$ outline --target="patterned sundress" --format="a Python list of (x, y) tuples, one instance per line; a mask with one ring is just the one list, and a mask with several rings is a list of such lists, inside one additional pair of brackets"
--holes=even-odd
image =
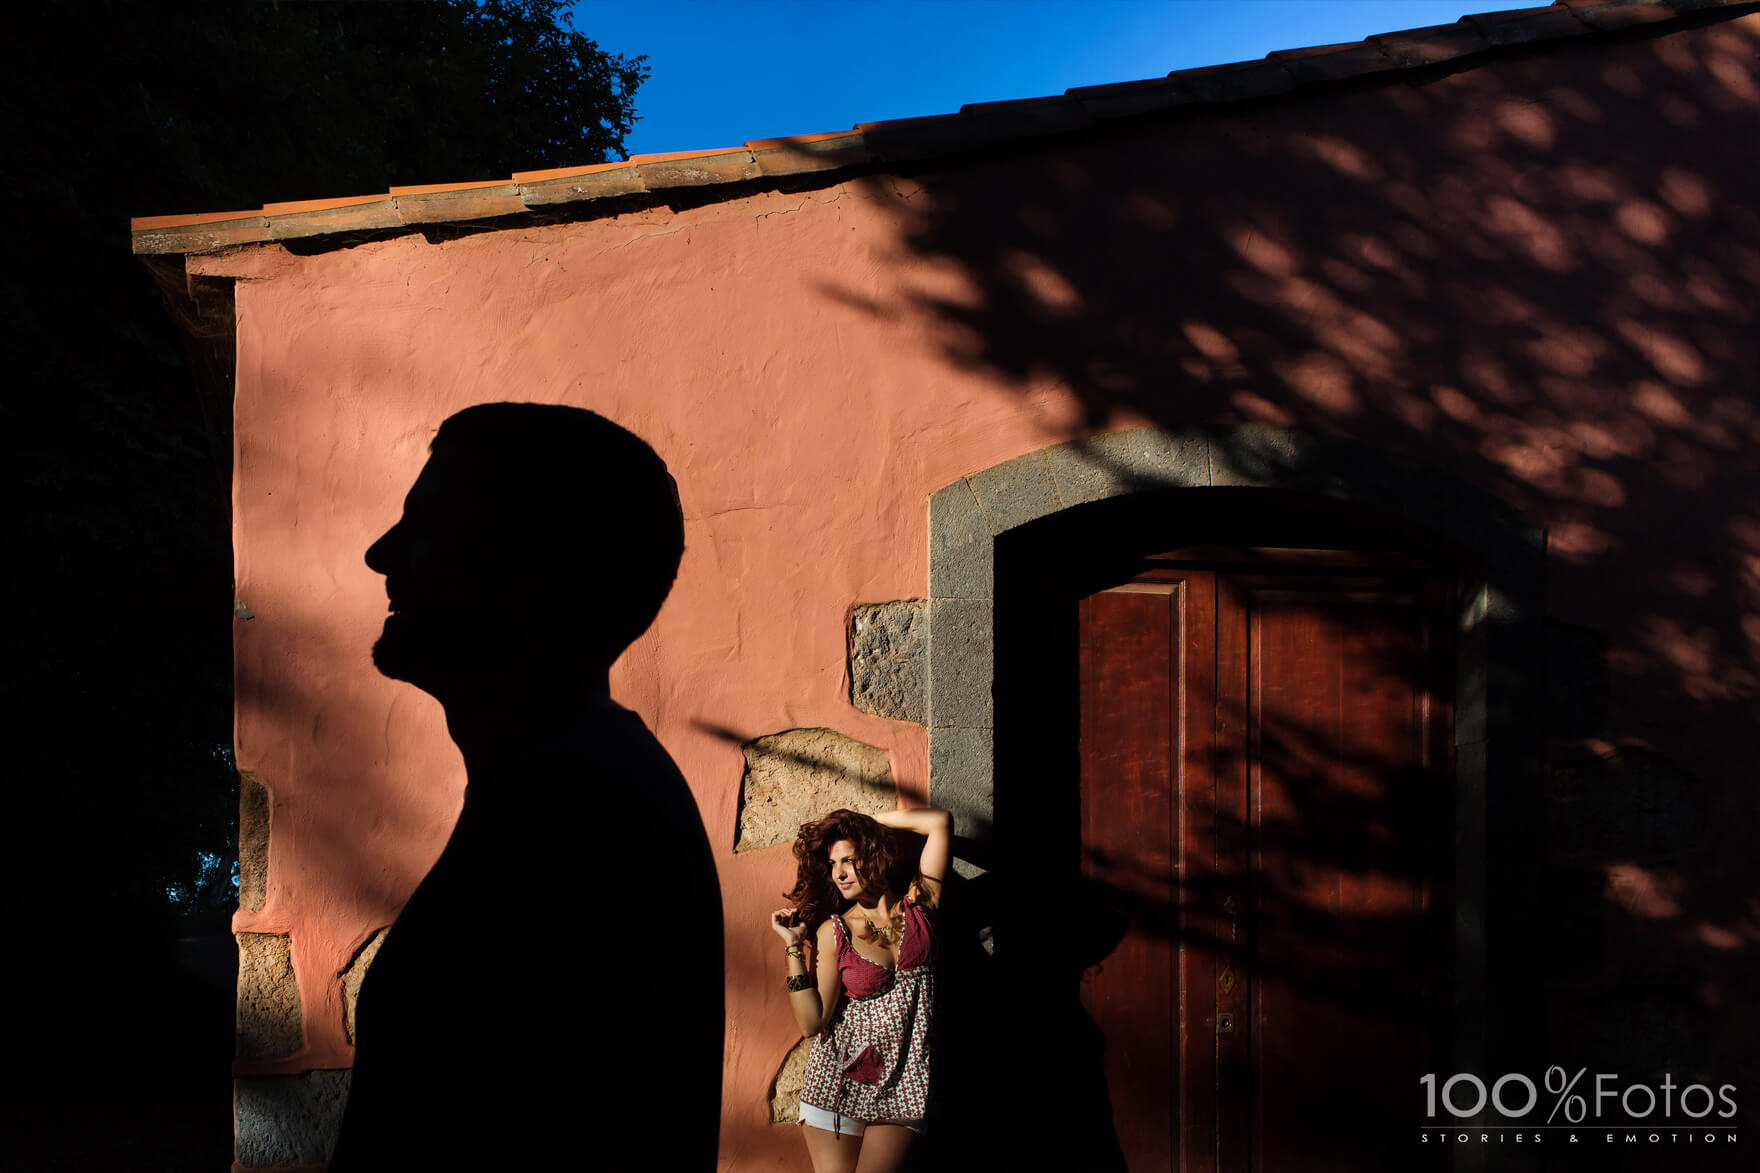
[(939, 947), (933, 917), (908, 896), (903, 903), (903, 935), (898, 945), (896, 971), (870, 960), (854, 950), (841, 915), (832, 916), (843, 995), (833, 1021), (817, 1036), (810, 1051), (801, 1092), (801, 1102), (845, 1118), (871, 1123), (923, 1122), (931, 1078), (935, 968)]

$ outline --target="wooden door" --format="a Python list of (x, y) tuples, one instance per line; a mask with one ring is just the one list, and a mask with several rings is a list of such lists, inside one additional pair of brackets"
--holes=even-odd
[(1450, 744), (1443, 584), (1410, 569), (1363, 568), (1336, 557), (1333, 565), (1168, 566), (1079, 602), (1084, 877), (1131, 919), (1131, 930), (1084, 984), (1084, 1004), (1107, 1040), (1104, 1062), (1116, 1130), (1131, 1169), (1213, 1173), (1407, 1170), (1416, 1167), (1410, 1139), (1418, 1087), (1447, 980)]

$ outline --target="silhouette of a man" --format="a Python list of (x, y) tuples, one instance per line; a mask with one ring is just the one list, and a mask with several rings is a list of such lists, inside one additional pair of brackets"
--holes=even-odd
[(444, 421), (398, 522), (367, 551), (367, 564), (385, 576), (391, 612), (372, 655), (380, 671), (438, 698), (468, 770), (463, 811), (440, 857), (395, 921), (367, 977), (357, 1005), (357, 1058), (333, 1170), (712, 1168), (716, 1157), (723, 1044), (722, 910), (715, 869), (696, 804), (672, 761), (638, 717), (610, 701), (608, 667), (653, 620), (676, 575), (684, 540), (676, 487), (658, 456), (637, 437), (592, 412), (557, 406), (499, 403), (471, 407)]

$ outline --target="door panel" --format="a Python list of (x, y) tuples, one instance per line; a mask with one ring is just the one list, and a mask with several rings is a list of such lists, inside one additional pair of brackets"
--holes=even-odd
[(1183, 663), (1169, 650), (1183, 646), (1188, 597), (1185, 582), (1107, 591), (1082, 601), (1082, 775), (1113, 780), (1111, 786), (1083, 788), (1084, 876), (1107, 890), (1109, 900), (1128, 915), (1133, 928), (1083, 990), (1084, 1006), (1107, 1041), (1103, 1062), (1120, 1143), (1135, 1168), (1172, 1168), (1175, 1131), (1166, 1126), (1180, 1081), (1177, 1056), (1181, 1006), (1174, 880), (1181, 862), (1178, 841), (1179, 820), (1174, 808), (1183, 729)]
[(1426, 1046), (1427, 1008), (1422, 989), (1433, 812), (1425, 808), (1445, 793), (1430, 758), (1431, 681), (1425, 652), (1430, 643), (1423, 598), (1415, 588), (1371, 581), (1232, 580), (1221, 609), (1244, 608), (1249, 642), (1246, 678), (1227, 681), (1225, 697), (1245, 699), (1254, 912), (1250, 1169), (1284, 1172), (1410, 1168), (1405, 1144)]
[(1092, 595), (1080, 602), (1084, 871), (1131, 919), (1132, 929), (1086, 986), (1086, 1004), (1107, 1039), (1106, 1071), (1119, 1137), (1131, 1169), (1286, 1173), (1409, 1169), (1414, 1155), (1405, 1148), (1446, 929), (1448, 723), (1440, 584), (1414, 576), (1279, 574), (1182, 570)]

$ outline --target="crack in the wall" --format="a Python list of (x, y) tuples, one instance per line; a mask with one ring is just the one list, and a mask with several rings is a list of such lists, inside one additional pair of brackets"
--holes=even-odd
[(810, 193), (804, 196), (801, 202), (793, 207), (758, 213), (754, 216), (754, 221), (765, 219), (772, 216), (793, 214), (803, 209), (810, 204), (825, 206), (838, 202), (848, 194), (847, 190), (839, 190), (837, 194), (828, 199), (822, 199), (814, 198)]

